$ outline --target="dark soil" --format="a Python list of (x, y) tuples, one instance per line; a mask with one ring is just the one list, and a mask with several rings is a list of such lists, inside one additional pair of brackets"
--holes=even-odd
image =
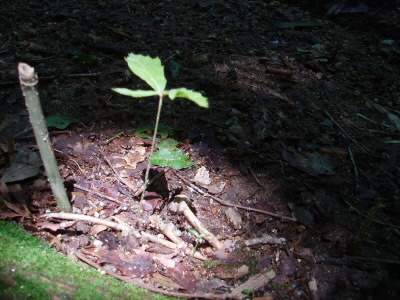
[[(400, 5), (398, 1), (347, 1), (304, 1), (299, 8), (294, 2), (213, 0), (177, 1), (3, 1), (1, 5), (0, 31), (0, 126), (2, 175), (20, 153), (37, 153), (18, 79), (17, 64), (24, 61), (34, 67), (39, 77), (39, 92), (45, 114), (79, 120), (64, 130), (51, 130), (58, 162), (76, 213), (130, 225), (135, 230), (167, 240), (161, 233), (160, 224), (172, 224), (188, 249), (193, 252), (196, 241), (186, 217), (170, 209), (178, 199), (186, 198), (198, 219), (222, 244), (221, 250), (203, 239), (198, 248), (205, 261), (150, 240), (90, 222), (40, 217), (46, 213), (59, 211), (43, 172), (24, 180), (3, 183), (0, 217), (22, 223), (28, 230), (50, 242), (62, 252), (88, 261), (123, 280), (135, 278), (160, 292), (189, 297), (244, 298), (235, 288), (247, 289), (252, 296), (276, 299), (399, 299), (400, 227), (399, 157), (400, 151), (400, 64), (399, 35)], [(199, 168), (192, 167), (178, 171), (154, 166), (154, 174), (165, 171), (154, 183), (141, 214), (137, 194), (143, 183), (142, 176), (152, 141), (135, 133), (139, 126), (154, 126), (157, 104), (156, 98), (134, 99), (111, 92), (112, 87), (148, 89), (128, 68), (124, 59), (129, 53), (158, 56), (165, 67), (169, 87), (184, 87), (198, 91), (209, 98), (210, 108), (205, 110), (186, 100), (165, 101), (160, 123), (170, 127), (169, 135), (181, 143), (180, 149), (209, 174), (212, 183), (203, 186), (195, 178)]]

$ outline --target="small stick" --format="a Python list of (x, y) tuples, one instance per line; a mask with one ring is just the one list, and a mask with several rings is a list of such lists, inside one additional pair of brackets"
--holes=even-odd
[(216, 236), (209, 231), (204, 226), (200, 221), (194, 214), (185, 201), (181, 201), (178, 205), (178, 211), (183, 214), (191, 224), (199, 233), (204, 234), (205, 234), (204, 239), (212, 245), (215, 249), (219, 250), (219, 249), (223, 248), (223, 244), (216, 238)]
[(116, 199), (105, 195), (95, 191), (93, 191), (89, 189), (84, 187), (77, 184), (74, 184), (74, 188), (75, 187), (79, 189), (87, 192), (91, 192), (98, 196), (114, 202), (118, 203), (122, 205), (126, 204), (125, 203)]
[(369, 151), (366, 149), (361, 145), (354, 139), (353, 139), (349, 133), (345, 131), (341, 125), (330, 115), (328, 111), (325, 111), (325, 113), (331, 120), (335, 125), (339, 127), (339, 128), (344, 134), (346, 136), (357, 146), (362, 150), (367, 153), (369, 154)]
[(226, 202), (221, 199), (209, 194), (208, 193), (203, 191), (199, 188), (188, 181), (181, 176), (176, 172), (174, 170), (174, 174), (184, 182), (191, 187), (204, 196), (205, 196), (209, 197), (223, 205), (233, 207), (250, 211), (253, 211), (261, 213), (286, 220), (288, 221), (297, 222), (297, 219), (289, 217), (284, 216), (270, 212), (263, 210), (254, 208), (246, 207), (244, 206)]
[[(177, 250), (183, 250), (184, 253), (188, 256), (192, 256), (192, 251), (187, 247), (186, 246), (182, 247), (182, 245), (178, 245), (174, 243), (164, 239), (160, 238), (157, 236), (150, 234), (146, 232), (141, 232), (141, 236), (152, 242), (166, 247), (170, 249)], [(194, 256), (196, 258), (200, 260), (207, 260), (205, 257), (198, 252), (196, 252)]]
[(72, 220), (85, 221), (90, 222), (94, 224), (98, 224), (106, 226), (112, 228), (116, 230), (131, 232), (136, 236), (140, 236), (140, 233), (132, 228), (128, 225), (124, 223), (118, 223), (98, 218), (90, 216), (78, 214), (70, 213), (65, 213), (61, 212), (59, 213), (48, 213), (41, 216), (44, 218), (56, 218), (68, 220)]
[(96, 77), (102, 75), (102, 73), (101, 73), (97, 72), (99, 73), (89, 73), (73, 74), (69, 74), (65, 76), (71, 78), (80, 77)]
[(346, 258), (353, 260), (360, 260), (374, 262), (389, 264), (396, 264), (400, 265), (400, 260), (383, 259), (379, 258), (368, 257), (352, 256), (346, 256)]
[(121, 177), (114, 167), (112, 165), (110, 161), (103, 155), (103, 158), (106, 162), (111, 168), (117, 177), (119, 181), (125, 185), (129, 188), (130, 188), (132, 192), (135, 191), (135, 187), (131, 185), (128, 181)]
[(273, 73), (275, 73), (287, 75), (291, 75), (292, 73), (292, 71), (290, 70), (282, 69), (274, 67), (268, 67), (267, 65), (266, 70), (267, 71)]
[(251, 175), (252, 175), (258, 186), (262, 188), (264, 191), (264, 188), (261, 184), (258, 178), (255, 173), (251, 167), (248, 167), (248, 171), (249, 170)]
[(372, 124), (380, 125), (384, 126), (388, 128), (392, 128), (393, 127), (384, 123), (379, 123), (374, 121), (359, 113), (357, 113), (357, 117), (358, 116), (368, 121), (374, 123)]
[[(384, 225), (390, 227), (394, 229), (400, 229), (400, 226), (398, 226), (384, 222), (375, 219), (371, 221), (377, 224)], [(367, 216), (366, 214), (362, 212), (358, 209), (349, 203), (348, 201), (344, 200), (343, 200), (350, 208), (351, 209), (355, 211), (360, 215), (366, 218)]]
[(108, 144), (115, 139), (123, 135), (125, 133), (122, 131), (117, 134), (108, 139), (107, 140), (100, 143), (102, 145), (106, 145)]
[(348, 147), (348, 151), (351, 161), (353, 165), (354, 172), (356, 184), (356, 190), (359, 191), (359, 178), (358, 169), (355, 162), (354, 158), (353, 153), (350, 147)]

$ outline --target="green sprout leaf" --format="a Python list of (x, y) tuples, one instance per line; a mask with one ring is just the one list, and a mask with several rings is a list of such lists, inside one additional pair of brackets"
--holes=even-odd
[(132, 90), (125, 88), (112, 88), (112, 90), (120, 94), (133, 97), (136, 98), (146, 97), (158, 95), (159, 94), (155, 91), (145, 90)]
[(210, 236), (211, 235), (207, 233), (203, 233), (201, 234), (195, 229), (189, 229), (189, 232), (193, 234), (198, 239), (202, 239), (202, 238)]
[(68, 127), (71, 123), (76, 123), (80, 121), (76, 119), (68, 119), (63, 117), (59, 115), (52, 115), (46, 118), (46, 123), (47, 127), (54, 127), (58, 129), (64, 129)]
[(172, 89), (168, 91), (168, 95), (171, 100), (173, 100), (176, 98), (185, 98), (190, 100), (194, 102), (201, 107), (208, 108), (209, 106), (207, 97), (204, 97), (201, 93), (191, 90), (189, 90), (185, 88), (175, 88), (177, 89)]
[(164, 67), (162, 66), (160, 58), (152, 58), (148, 56), (137, 55), (130, 53), (126, 59), (128, 65), (132, 72), (143, 80), (155, 91), (161, 96), (165, 88), (167, 82), (164, 73)]
[[(141, 126), (136, 129), (135, 134), (140, 137), (145, 138), (152, 138), (152, 136), (146, 132), (153, 132), (154, 130), (154, 126)], [(173, 134), (173, 130), (168, 126), (163, 124), (160, 124), (158, 128), (158, 132), (157, 133), (162, 139), (166, 139), (168, 136)]]
[(151, 157), (151, 164), (156, 165), (158, 165), (164, 167), (170, 167), (174, 169), (182, 169), (187, 168), (193, 166), (198, 166), (194, 162), (190, 161), (189, 157), (183, 153), (179, 151), (173, 151), (164, 148), (160, 150)]
[(189, 229), (189, 232), (193, 234), (196, 238), (196, 242), (192, 256), (193, 258), (195, 253), (196, 252), (199, 245), (199, 244), (203, 238), (210, 236), (211, 235), (207, 233), (203, 233), (201, 234), (195, 229)]
[(193, 229), (189, 229), (189, 232), (196, 236), (196, 238), (199, 238), (200, 234), (197, 230)]
[(209, 236), (211, 235), (207, 233), (203, 233), (199, 235), (199, 238), (204, 238)]
[(167, 149), (173, 151), (177, 149), (177, 144), (178, 146), (179, 142), (171, 138), (168, 138), (163, 140), (158, 144), (158, 148), (161, 149)]

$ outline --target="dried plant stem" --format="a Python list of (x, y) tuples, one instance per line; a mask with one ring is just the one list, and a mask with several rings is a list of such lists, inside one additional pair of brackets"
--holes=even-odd
[(24, 63), (19, 63), (18, 68), (20, 84), (29, 114), (30, 120), (45, 169), (56, 201), (60, 209), (65, 212), (71, 212), (72, 210), (71, 205), (68, 199), (60, 173), (58, 168), (53, 149), (52, 148), (46, 124), (36, 86), (38, 82), (38, 77), (33, 68)]

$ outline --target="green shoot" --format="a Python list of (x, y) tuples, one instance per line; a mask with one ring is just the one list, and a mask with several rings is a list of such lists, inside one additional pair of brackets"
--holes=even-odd
[(243, 288), (242, 293), (247, 295), (251, 295), (256, 293), (256, 291), (251, 289), (244, 289)]
[[(208, 99), (198, 92), (184, 88), (180, 88), (168, 90), (165, 90), (167, 82), (164, 72), (164, 67), (162, 66), (160, 58), (152, 58), (148, 56), (136, 55), (131, 53), (124, 59), (127, 61), (128, 65), (132, 72), (147, 83), (153, 90), (132, 90), (125, 88), (113, 88), (114, 91), (123, 95), (139, 98), (159, 95), (159, 100), (153, 137), (152, 138), (152, 146), (150, 152), (150, 157), (153, 156), (159, 123), (163, 100), (166, 95), (172, 100), (176, 98), (185, 98), (194, 102), (201, 107), (208, 108)], [(142, 204), (148, 183), (148, 178), (151, 165), (151, 158), (146, 170), (144, 182), (144, 189), (141, 198), (141, 202)]]
[(211, 235), (207, 233), (204, 233), (200, 234), (197, 230), (193, 229), (189, 229), (189, 232), (193, 234), (196, 238), (196, 242), (192, 256), (193, 258), (195, 253), (196, 252), (200, 242), (201, 242), (204, 237), (207, 237)]

